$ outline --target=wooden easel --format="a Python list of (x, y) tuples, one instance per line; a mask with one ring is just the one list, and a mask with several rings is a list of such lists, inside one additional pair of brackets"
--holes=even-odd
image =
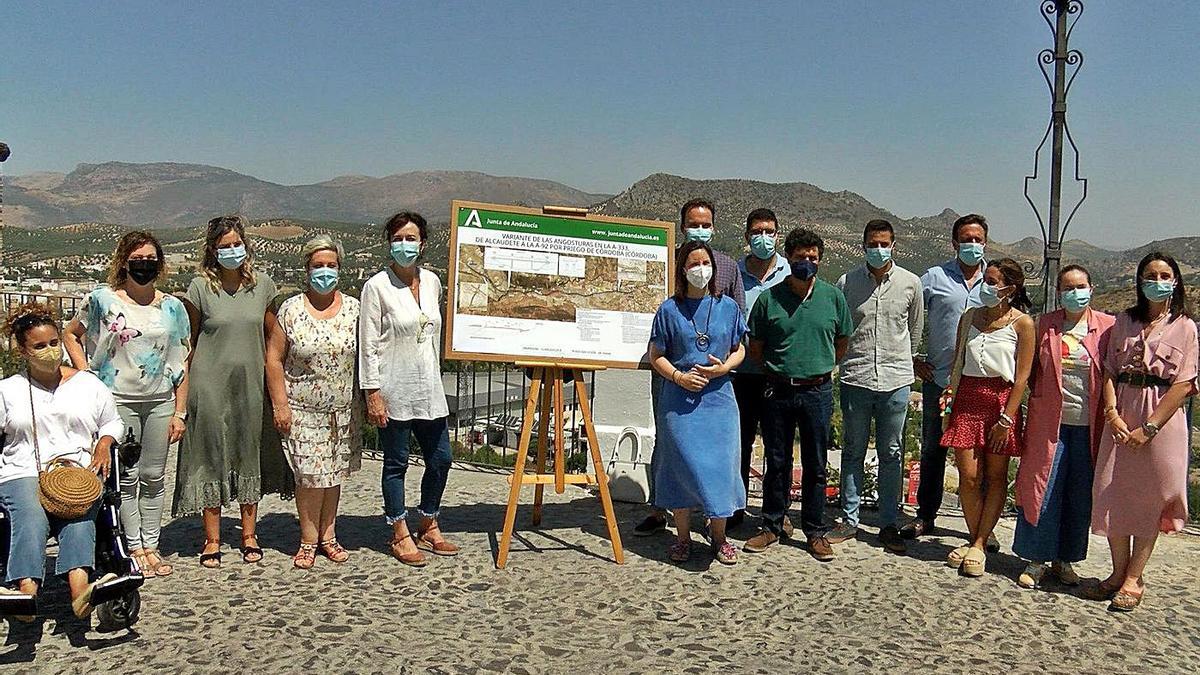
[[(567, 484), (597, 484), (615, 561), (621, 565), (624, 561), (622, 546), (583, 376), (584, 371), (603, 370), (603, 366), (548, 365), (544, 363), (518, 363), (517, 367), (532, 368), (532, 382), (525, 402), (524, 416), (513, 475), (509, 478), (510, 492), (496, 564), (501, 569), (505, 567), (512, 538), (521, 488), (525, 485), (535, 485), (535, 493), (532, 524), (537, 527), (541, 522), (543, 494), (545, 485), (553, 483), (557, 494), (562, 494)], [(565, 371), (573, 376), (575, 399), (580, 408), (594, 473), (566, 474), (565, 469), (565, 430), (564, 377)], [(526, 473), (525, 468), (533, 430), (534, 416), (540, 405), (535, 473)], [(554, 473), (546, 474), (546, 464), (551, 416), (554, 421)]]

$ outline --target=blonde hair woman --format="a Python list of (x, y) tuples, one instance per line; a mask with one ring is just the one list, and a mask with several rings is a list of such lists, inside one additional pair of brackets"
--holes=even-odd
[[(164, 477), (169, 445), (180, 440), (185, 430), (187, 390), (187, 362), (191, 346), (189, 318), (181, 300), (156, 289), (156, 281), (165, 274), (163, 250), (158, 240), (149, 232), (133, 231), (121, 236), (110, 260), (106, 285), (99, 286), (86, 297), (77, 316), (66, 327), (64, 344), (75, 368), (93, 372), (113, 392), (120, 415), (130, 435), (141, 444), (142, 452), (137, 463), (122, 465), (120, 513), (126, 544), (147, 577), (171, 575), (172, 569), (157, 552), (165, 491)], [(84, 340), (90, 348), (90, 358), (85, 354)]]
[(192, 363), (187, 405), (188, 428), (179, 452), (172, 514), (179, 516), (203, 511), (205, 543), (199, 559), (203, 567), (220, 567), (220, 508), (235, 501), (241, 505), (241, 551), (244, 562), (255, 563), (263, 558), (255, 533), (258, 502), (267, 491), (290, 490), (279, 475), (261, 470), (260, 455), (262, 445), (266, 332), (278, 323), (269, 308), (277, 289), (270, 277), (254, 272), (253, 249), (245, 234), (246, 222), (241, 216), (222, 216), (208, 222), (201, 272), (188, 287), (185, 299), (193, 336)]
[(356, 384), (357, 323), (359, 316), (359, 301), (337, 290), (340, 266), (344, 255), (342, 245), (328, 235), (319, 235), (307, 243), (302, 252), (307, 290), (284, 301), (277, 312), (278, 326), (268, 334), (267, 357), (267, 380), (273, 406), (274, 426), (283, 439), (286, 456), (295, 475), (296, 506), (300, 524), (301, 541), (292, 563), (299, 569), (312, 568), (318, 551), (334, 563), (344, 563), (350, 556), (335, 538), (335, 523), (342, 481), (360, 467), (361, 439), (361, 416)]

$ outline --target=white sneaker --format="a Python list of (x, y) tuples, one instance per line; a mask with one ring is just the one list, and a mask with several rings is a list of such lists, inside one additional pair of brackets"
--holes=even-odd
[(1056, 561), (1051, 567), (1051, 572), (1063, 583), (1070, 586), (1074, 586), (1080, 584), (1080, 577), (1073, 569), (1071, 563)]
[(1030, 562), (1018, 578), (1018, 585), (1024, 588), (1035, 588), (1039, 586), (1043, 577), (1048, 568), (1042, 563)]

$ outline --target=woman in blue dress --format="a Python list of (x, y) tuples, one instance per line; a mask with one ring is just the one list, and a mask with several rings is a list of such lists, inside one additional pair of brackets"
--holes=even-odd
[(656, 506), (673, 511), (678, 537), (668, 552), (672, 561), (685, 562), (690, 556), (690, 510), (701, 509), (708, 518), (713, 552), (719, 563), (735, 564), (738, 551), (725, 538), (725, 520), (746, 505), (746, 491), (740, 476), (740, 440), (738, 411), (729, 375), (744, 359), (742, 339), (747, 330), (741, 310), (731, 298), (724, 297), (716, 290), (713, 253), (707, 244), (698, 241), (685, 243), (676, 253), (675, 296), (665, 301), (657, 311), (651, 331), (649, 357), (653, 368), (665, 379), (656, 421), (658, 461), (655, 476)]

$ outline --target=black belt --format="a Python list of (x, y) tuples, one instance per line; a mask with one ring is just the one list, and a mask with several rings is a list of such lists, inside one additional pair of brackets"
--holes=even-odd
[(1133, 371), (1127, 371), (1118, 374), (1117, 381), (1119, 383), (1141, 388), (1156, 387), (1168, 387), (1172, 385), (1172, 382), (1163, 378), (1143, 372)]
[(819, 376), (808, 378), (794, 378), (786, 377), (774, 374), (767, 374), (768, 381), (776, 385), (782, 385), (796, 387), (812, 387), (822, 385), (831, 381), (831, 374), (827, 373)]

